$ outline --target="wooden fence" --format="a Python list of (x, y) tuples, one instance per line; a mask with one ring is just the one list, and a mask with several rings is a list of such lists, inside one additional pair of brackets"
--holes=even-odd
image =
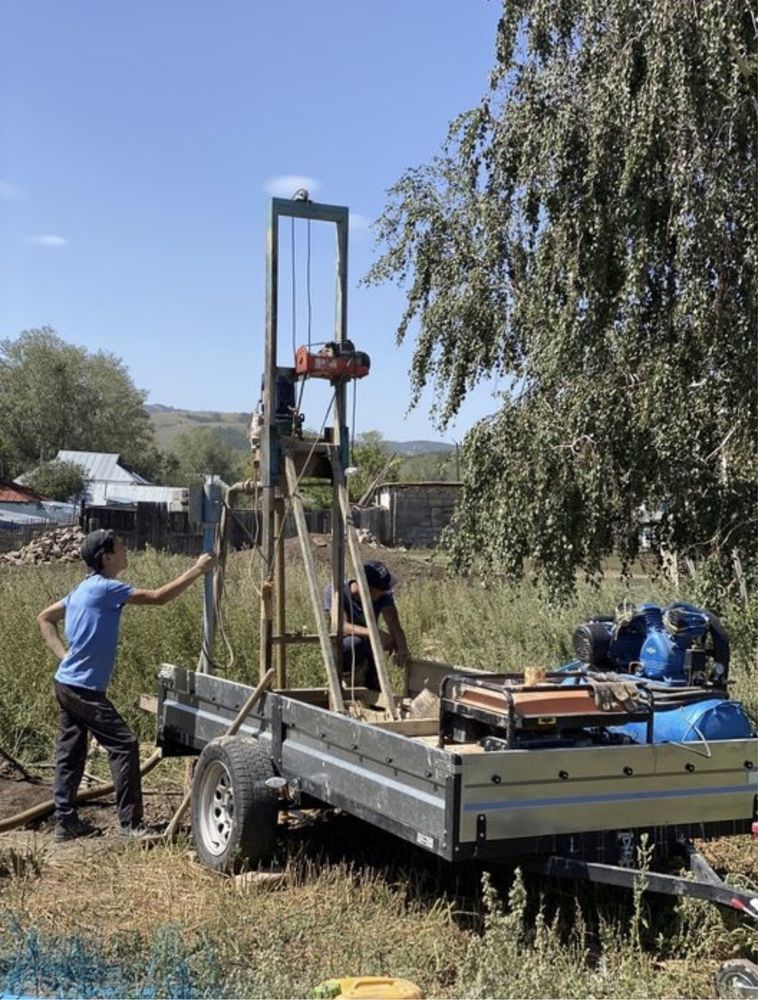
[(5, 553), (15, 551), (30, 543), (35, 537), (48, 532), (53, 528), (70, 527), (78, 522), (74, 521), (69, 523), (63, 522), (50, 522), (40, 523), (0, 529), (0, 553)]
[[(136, 510), (95, 506), (85, 508), (83, 525), (85, 532), (100, 528), (113, 529), (123, 538), (127, 548), (134, 550), (143, 549), (147, 546), (160, 550), (178, 554), (197, 555), (202, 551), (202, 530), (200, 526), (190, 523), (187, 512), (170, 512), (161, 504), (139, 503)], [(240, 508), (233, 511), (230, 540), (231, 548), (238, 549), (253, 547), (261, 539), (261, 517), (258, 511)], [(331, 529), (331, 511), (311, 511), (306, 513), (306, 521), (309, 531), (316, 533), (328, 533)], [(296, 533), (295, 521), (289, 516), (285, 525), (285, 537), (293, 537)]]

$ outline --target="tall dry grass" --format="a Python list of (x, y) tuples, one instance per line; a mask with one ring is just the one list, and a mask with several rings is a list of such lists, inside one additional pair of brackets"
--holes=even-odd
[[(691, 900), (666, 905), (643, 898), (494, 874), (480, 883), (480, 873), (444, 874), (410, 846), (394, 842), (368, 861), (357, 848), (376, 849), (383, 835), (343, 817), (317, 830), (320, 846), (286, 840), (280, 860), (287, 877), (281, 891), (235, 890), (233, 884), (196, 867), (185, 845), (143, 853), (104, 844), (98, 851), (83, 846), (61, 858), (34, 847), (25, 851), (0, 847), (0, 990), (83, 996), (209, 996), (293, 997), (310, 995), (318, 981), (340, 975), (392, 975), (409, 977), (433, 997), (578, 997), (709, 996), (715, 961), (756, 951), (747, 928), (724, 922), (718, 909)], [(590, 612), (609, 611), (622, 599), (666, 601), (679, 594), (645, 580), (609, 581), (598, 591), (581, 586), (571, 606), (553, 608), (529, 585), (514, 589), (486, 579), (401, 582), (396, 595), (413, 652), (470, 666), (515, 670), (532, 663), (555, 665), (570, 659), (572, 628)], [(50, 685), (54, 665), (34, 622), (38, 611), (67, 592), (82, 576), (75, 565), (0, 568), (0, 744), (28, 762), (51, 759), (57, 715)], [(199, 584), (166, 608), (128, 608), (123, 615), (119, 659), (111, 695), (144, 740), (154, 736), (154, 720), (137, 709), (139, 694), (154, 689), (156, 669), (163, 660), (193, 667), (200, 647), (202, 589)], [(225, 628), (236, 659), (230, 667), (222, 642), (215, 653), (221, 671), (248, 682), (257, 676), (258, 567), (249, 554), (230, 558), (225, 599)], [(745, 610), (725, 609), (732, 636), (734, 692), (756, 709), (758, 602)], [(126, 577), (141, 587), (157, 586), (185, 568), (188, 560), (149, 552), (133, 556)], [(313, 629), (304, 575), (293, 571), (288, 578), (288, 627)], [(304, 645), (290, 652), (289, 671), (292, 684), (322, 684), (318, 649)]]
[[(575, 626), (593, 612), (610, 612), (621, 601), (692, 599), (692, 594), (643, 579), (608, 579), (599, 590), (580, 584), (573, 603), (555, 608), (530, 584), (514, 588), (490, 579), (451, 577), (444, 580), (422, 579), (400, 584), (395, 594), (413, 653), (471, 667), (518, 670), (529, 664), (556, 665), (573, 658), (571, 639)], [(50, 690), (55, 661), (43, 645), (35, 620), (40, 609), (64, 595), (81, 579), (81, 569), (69, 564), (0, 568), (0, 731), (4, 748), (26, 760), (49, 759), (55, 736), (56, 710)], [(174, 602), (161, 608), (129, 607), (123, 613), (117, 666), (110, 695), (145, 742), (154, 736), (154, 721), (138, 709), (139, 695), (155, 690), (155, 674), (162, 661), (193, 667), (197, 664), (201, 638), (202, 587), (200, 582)], [(258, 562), (247, 552), (230, 557), (223, 605), (225, 630), (234, 658), (219, 637), (215, 651), (218, 673), (252, 684), (258, 677)], [(758, 595), (754, 595), (749, 608), (726, 607), (725, 620), (733, 639), (732, 694), (742, 699), (753, 713), (758, 714)], [(133, 555), (124, 577), (140, 587), (156, 587), (187, 567), (187, 559), (149, 551)], [(302, 645), (288, 649), (288, 681), (293, 687), (325, 684), (318, 646)], [(288, 575), (288, 629), (315, 630), (304, 572), (293, 565)]]

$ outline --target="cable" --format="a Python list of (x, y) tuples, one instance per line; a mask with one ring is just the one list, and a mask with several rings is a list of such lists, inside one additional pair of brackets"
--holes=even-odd
[(295, 219), (293, 215), (291, 218), (291, 278), (292, 300), (292, 349), (294, 358), (297, 349), (296, 344), (296, 253), (295, 230)]
[(311, 219), (309, 218), (307, 222), (307, 265), (306, 270), (307, 292), (307, 323), (308, 345), (310, 352), (311, 344), (312, 309), (311, 294)]

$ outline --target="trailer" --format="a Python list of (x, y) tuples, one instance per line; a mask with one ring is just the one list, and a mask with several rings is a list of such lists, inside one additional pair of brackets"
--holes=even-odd
[[(252, 439), (256, 478), (232, 488), (221, 505), (212, 483), (205, 489), (203, 519), (218, 549), (218, 570), (206, 589), (203, 652), (198, 670), (164, 663), (158, 677), (158, 744), (166, 755), (196, 756), (191, 802), (193, 836), (199, 860), (211, 869), (227, 872), (264, 863), (274, 849), (279, 811), (303, 805), (338, 808), (451, 863), (472, 860), (493, 864), (510, 860), (552, 876), (706, 899), (758, 920), (758, 895), (724, 884), (693, 845), (693, 840), (758, 831), (755, 731), (727, 739), (655, 740), (654, 725), (661, 702), (686, 708), (720, 688), (725, 699), (725, 678), (697, 673), (703, 680), (668, 691), (642, 677), (626, 683), (625, 696), (597, 697), (600, 680), (591, 670), (572, 674), (549, 672), (531, 684), (519, 670), (478, 670), (417, 658), (406, 664), (399, 691), (392, 687), (353, 522), (345, 476), (349, 455), (346, 385), (368, 373), (370, 360), (347, 339), (347, 208), (312, 203), (305, 195), (297, 200), (272, 199), (268, 234), (266, 343), (262, 406), (254, 417)], [(333, 339), (315, 357), (311, 344), (297, 350), (297, 365), (280, 365), (277, 353), (279, 222), (284, 218), (337, 226), (336, 309)], [(260, 690), (214, 675), (212, 654), (218, 607), (222, 597), (226, 526), (236, 497), (252, 492), (261, 509)], [(339, 668), (344, 619), (342, 594), (347, 552), (364, 610), (381, 691), (352, 687)], [(319, 479), (332, 488), (331, 621), (325, 615), (300, 490), (304, 478)], [(283, 525), (287, 513), (295, 517), (316, 631), (307, 635), (286, 630)], [(332, 390), (333, 423), (312, 439), (304, 438), (295, 389), (310, 378), (326, 378)], [(287, 648), (298, 642), (318, 643), (325, 672), (325, 686), (299, 689), (287, 686)], [(745, 963), (728, 971), (726, 989), (751, 987)], [(637, 851), (644, 838), (653, 851), (655, 866), (640, 872)], [(626, 739), (618, 732), (631, 722), (643, 727), (644, 739)], [(687, 877), (661, 870), (672, 857), (681, 858)]]

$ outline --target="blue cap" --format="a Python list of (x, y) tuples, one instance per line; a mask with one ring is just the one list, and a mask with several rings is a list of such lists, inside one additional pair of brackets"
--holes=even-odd
[(394, 584), (395, 580), (385, 564), (379, 561), (369, 561), (364, 564), (364, 569), (369, 587), (387, 593), (391, 591)]

